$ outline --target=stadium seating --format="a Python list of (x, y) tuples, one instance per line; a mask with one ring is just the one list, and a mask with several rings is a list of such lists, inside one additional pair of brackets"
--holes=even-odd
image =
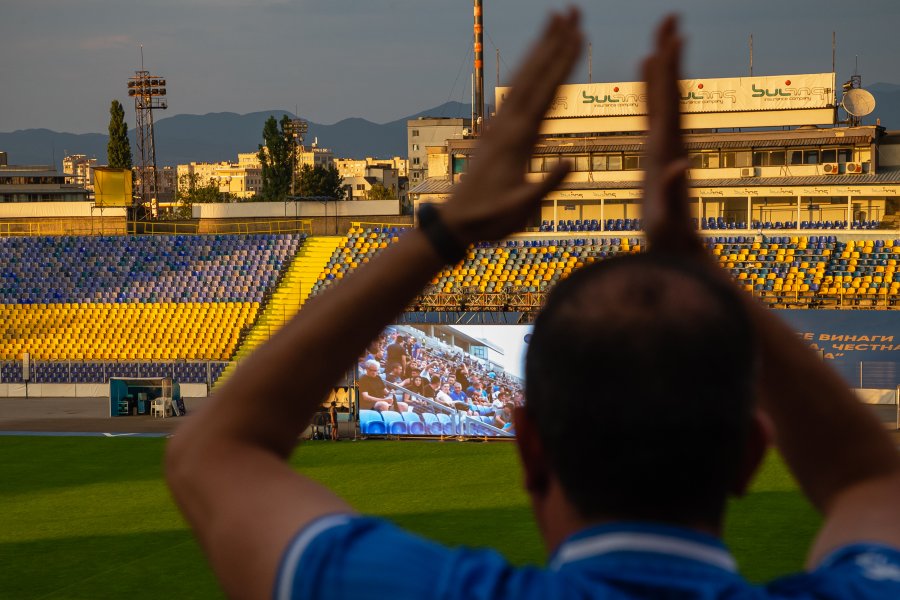
[[(838, 242), (836, 235), (735, 236), (709, 236), (704, 238), (709, 249), (747, 291), (774, 301), (789, 296), (794, 303), (814, 303), (822, 300), (883, 299), (900, 300), (900, 283), (892, 281), (897, 262), (900, 257), (900, 241), (880, 240)], [(459, 264), (445, 268), (432, 280), (424, 294), (492, 294), (548, 291), (553, 285), (579, 267), (624, 252), (641, 252), (643, 244), (642, 238), (596, 237), (550, 239), (543, 237), (534, 239), (516, 239), (473, 247)], [(386, 227), (367, 229), (353, 228), (335, 252), (312, 292), (317, 293), (345, 276), (348, 272), (371, 259), (377, 251), (397, 240), (403, 229)], [(744, 223), (728, 224), (718, 218), (704, 224), (711, 229), (743, 228)], [(753, 227), (782, 229), (796, 226), (796, 222), (754, 223)], [(801, 227), (815, 228), (825, 224), (834, 227), (847, 226), (840, 222), (802, 222)], [(553, 221), (544, 221), (542, 228), (553, 228)]]
[[(227, 364), (226, 362), (176, 361), (172, 362), (156, 361), (32, 361), (31, 366), (31, 374), (30, 381), (36, 383), (98, 383), (107, 381), (111, 377), (170, 377), (182, 383), (211, 383), (216, 381)], [(21, 361), (0, 361), (0, 383), (24, 383)]]
[(407, 426), (408, 434), (413, 435), (422, 435), (426, 433), (426, 428), (419, 414), (412, 412), (405, 412), (400, 414)]
[[(22, 382), (20, 358), (27, 351), (32, 359), (31, 381), (47, 383), (89, 383), (105, 381), (110, 376), (170, 375), (183, 382), (214, 383), (260, 312), (306, 236), (261, 234), (257, 235), (0, 237), (0, 249), (8, 259), (0, 268), (0, 382)], [(776, 304), (788, 300), (792, 305), (891, 306), (900, 304), (900, 278), (894, 281), (900, 254), (900, 239), (848, 239), (850, 230), (876, 228), (877, 221), (840, 222), (800, 221), (804, 231), (823, 229), (811, 234), (742, 235), (715, 234), (704, 237), (709, 250), (746, 290)], [(447, 267), (434, 277), (424, 294), (459, 294), (464, 304), (471, 295), (541, 294), (581, 266), (623, 253), (641, 252), (644, 245), (642, 237), (579, 234), (519, 236), (509, 240), (472, 247), (460, 264)], [(318, 293), (363, 264), (402, 235), (404, 227), (352, 227), (336, 246), (312, 291)], [(641, 220), (574, 221), (560, 222), (569, 232), (641, 228)], [(438, 414), (432, 422), (421, 414), (418, 425), (428, 432), (449, 427)], [(753, 223), (755, 229), (795, 227), (795, 223)], [(717, 219), (700, 224), (711, 229), (728, 229), (730, 224)], [(401, 418), (398, 427), (419, 428)], [(841, 238), (827, 230), (847, 228)], [(552, 221), (541, 224), (543, 229), (556, 227)]]
[(712, 218), (714, 217), (710, 217), (705, 220), (702, 220), (700, 224), (702, 230), (717, 230), (740, 229), (746, 229), (746, 222), (742, 221), (728, 221), (722, 217)]
[(0, 313), (0, 330), (15, 333), (0, 340), (0, 358), (13, 359), (27, 351), (34, 360), (171, 360), (182, 359), (227, 360), (235, 348), (241, 331), (255, 320), (259, 304), (254, 302), (149, 303), (134, 302), (118, 304), (52, 304), (6, 305)]
[(432, 435), (442, 435), (442, 426), (438, 416), (433, 413), (426, 412), (421, 415), (425, 428), (427, 434)]
[[(454, 435), (452, 420), (448, 414), (442, 413), (435, 414), (426, 412), (421, 414), (412, 412), (399, 413), (392, 411), (359, 410), (360, 434), (369, 436), (390, 435)], [(467, 417), (466, 428), (466, 434), (472, 436), (497, 437), (499, 433), (483, 425), (493, 425), (493, 417)]]
[(119, 303), (137, 302), (154, 303), (183, 302), (261, 302), (266, 291), (286, 262), (292, 257), (304, 236), (297, 235), (260, 234), (243, 236), (233, 235), (88, 236), (36, 237), (0, 237), (0, 251), (6, 259), (0, 271), (0, 304)]
[(387, 432), (386, 426), (381, 413), (373, 410), (366, 410), (364, 409), (359, 411), (360, 432), (364, 435), (385, 435)]
[(894, 279), (900, 254), (900, 239), (889, 242), (882, 240), (864, 240), (844, 242), (835, 242), (833, 257), (825, 270), (822, 286), (827, 286), (827, 294), (847, 296), (870, 300), (875, 300), (880, 297), (900, 295), (900, 277), (897, 282)]
[(732, 273), (745, 290), (762, 295), (793, 294), (795, 298), (808, 300), (846, 298), (874, 300), (900, 296), (900, 282), (894, 282), (894, 276), (900, 254), (900, 239), (893, 242), (882, 240), (838, 241), (835, 236), (818, 236), (774, 237), (758, 243), (753, 237), (721, 238), (707, 238), (707, 245), (723, 267)]
[(453, 426), (449, 415), (442, 413), (438, 413), (437, 416), (438, 420), (441, 425), (443, 435), (453, 435)]
[[(643, 219), (606, 219), (602, 221), (595, 219), (576, 220), (543, 220), (538, 228), (540, 232), (608, 232), (643, 231)], [(840, 230), (845, 229), (868, 230), (878, 230), (881, 224), (880, 220), (857, 220), (850, 222), (838, 220), (800, 220), (799, 229), (806, 230)], [(721, 217), (708, 217), (702, 220), (694, 220), (696, 226), (703, 230), (715, 231), (720, 230), (748, 230), (747, 221), (731, 220)], [(798, 228), (798, 222), (793, 220), (781, 221), (769, 221), (751, 220), (749, 230), (789, 230)]]
[[(642, 242), (637, 238), (608, 238), (512, 240), (498, 244), (483, 244), (469, 250), (466, 258), (460, 264), (444, 269), (433, 279), (429, 290), (447, 293), (476, 291), (492, 293), (515, 291), (535, 292), (544, 291), (577, 268), (594, 261), (623, 252), (640, 252)], [(337, 248), (314, 288), (313, 293), (318, 292), (344, 277), (349, 271), (367, 262), (379, 250), (396, 240), (402, 231), (396, 228), (384, 228), (377, 231), (354, 228), (349, 233), (344, 243)]]
[(401, 414), (395, 411), (389, 411), (381, 411), (381, 415), (384, 422), (387, 433), (393, 435), (405, 435), (409, 433), (408, 427)]
[(552, 220), (543, 220), (539, 229), (542, 232), (598, 232), (641, 231), (643, 228), (643, 223), (641, 219), (629, 219), (607, 219), (602, 222), (597, 219), (590, 219), (562, 220), (558, 221)]
[[(217, 378), (234, 351), (243, 332), (252, 325), (276, 282), (306, 237), (302, 235), (253, 234), (249, 235), (204, 235), (16, 237), (0, 238), (0, 250), (7, 258), (0, 271), (0, 360), (19, 360), (26, 351), (33, 361), (32, 381), (52, 383), (82, 383), (103, 381), (109, 376), (148, 376), (157, 372), (175, 376), (179, 381), (208, 382)], [(0, 379), (9, 383), (22, 375), (4, 364)], [(203, 360), (217, 363), (183, 362)]]
[(405, 228), (399, 227), (382, 227), (368, 228), (356, 227), (350, 229), (347, 234), (335, 250), (313, 289), (313, 294), (334, 281), (342, 279), (348, 271), (356, 268), (360, 265), (368, 262), (377, 251), (387, 247), (389, 243), (397, 240)]

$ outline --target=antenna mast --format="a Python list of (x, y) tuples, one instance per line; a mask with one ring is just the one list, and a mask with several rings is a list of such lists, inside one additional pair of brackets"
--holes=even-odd
[(588, 53), (588, 83), (592, 83), (592, 58), (593, 60), (592, 51), (592, 42), (589, 42)]
[(749, 74), (751, 78), (753, 75), (753, 34), (751, 33), (749, 37)]
[(836, 33), (834, 30), (832, 33), (832, 73), (836, 73)]
[(482, 134), (484, 115), (484, 91), (483, 68), (483, 13), (482, 0), (474, 0), (474, 24), (473, 28), (474, 38), (474, 71), (473, 94), (473, 132), (476, 136)]

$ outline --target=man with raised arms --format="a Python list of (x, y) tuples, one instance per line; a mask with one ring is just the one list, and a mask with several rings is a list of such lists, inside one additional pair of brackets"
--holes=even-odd
[[(900, 598), (900, 458), (890, 439), (852, 392), (771, 313), (741, 292), (704, 252), (689, 215), (685, 182), (686, 156), (680, 136), (677, 83), (682, 42), (672, 17), (663, 23), (645, 66), (650, 116), (643, 216), (650, 250), (643, 255), (607, 260), (579, 270), (555, 288), (536, 322), (526, 362), (526, 402), (513, 415), (525, 485), (550, 558), (548, 568), (515, 568), (495, 552), (447, 548), (415, 536), (383, 520), (360, 515), (328, 489), (293, 470), (286, 461), (334, 380), (444, 265), (462, 259), (465, 247), (479, 240), (497, 240), (521, 229), (544, 196), (561, 182), (570, 168), (563, 161), (539, 183), (526, 182), (525, 171), (544, 114), (583, 48), (577, 10), (555, 14), (513, 82), (512, 91), (479, 144), (478, 159), (446, 205), (420, 213), (420, 225), (323, 295), (312, 299), (289, 324), (245, 361), (199, 415), (192, 417), (169, 443), (166, 477), (225, 591), (230, 597), (325, 598)], [(759, 587), (743, 581), (720, 537), (727, 497), (744, 493), (772, 437), (808, 498), (822, 513), (825, 521), (809, 552), (804, 573)]]

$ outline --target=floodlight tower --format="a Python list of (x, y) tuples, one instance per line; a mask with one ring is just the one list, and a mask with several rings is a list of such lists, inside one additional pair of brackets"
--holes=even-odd
[(153, 111), (167, 109), (165, 97), (167, 92), (165, 79), (151, 75), (149, 71), (143, 69), (143, 58), (141, 70), (135, 71), (135, 75), (128, 80), (128, 95), (134, 99), (137, 135), (137, 149), (140, 156), (139, 163), (140, 182), (139, 189), (139, 204), (146, 208), (152, 206), (149, 212), (159, 215), (158, 196), (158, 178), (154, 137), (154, 126)]
[(284, 134), (291, 138), (292, 167), (291, 190), (291, 196), (295, 195), (294, 185), (297, 171), (297, 165), (296, 163), (298, 150), (302, 148), (305, 136), (308, 131), (308, 121), (301, 119), (295, 118), (285, 123), (284, 130)]

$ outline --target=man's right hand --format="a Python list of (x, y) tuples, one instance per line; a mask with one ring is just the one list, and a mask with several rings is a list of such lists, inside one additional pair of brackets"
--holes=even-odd
[(676, 18), (669, 15), (657, 29), (654, 51), (643, 63), (643, 76), (647, 83), (648, 109), (647, 168), (644, 181), (642, 216), (648, 243), (652, 249), (672, 253), (701, 253), (703, 248), (690, 216), (687, 193), (686, 174), (688, 163), (681, 133), (678, 81), (680, 74), (680, 60), (683, 41), (678, 32)]
[(461, 242), (467, 245), (476, 241), (499, 239), (523, 228), (543, 197), (557, 187), (570, 170), (569, 162), (562, 162), (541, 182), (527, 182), (525, 174), (542, 120), (559, 86), (564, 82), (580, 56), (583, 42), (579, 24), (581, 14), (572, 7), (566, 13), (553, 15), (546, 29), (513, 79), (510, 93), (480, 141), (466, 178), (457, 186), (452, 198), (441, 208), (444, 221)]
[[(742, 296), (760, 343), (760, 406), (774, 425), (776, 443), (808, 499), (825, 514), (825, 523), (808, 555), (808, 566), (816, 566), (830, 551), (855, 542), (879, 542), (900, 548), (900, 460), (895, 445), (868, 409), (861, 405), (847, 385), (797, 338), (796, 334), (770, 311), (747, 295)], [(667, 18), (658, 29), (654, 51), (644, 64), (649, 106), (649, 127), (643, 207), (644, 228), (651, 251), (693, 256), (723, 280), (731, 277), (710, 259), (691, 220), (688, 202), (686, 172), (688, 166), (680, 129), (678, 77), (682, 43), (674, 17)]]

